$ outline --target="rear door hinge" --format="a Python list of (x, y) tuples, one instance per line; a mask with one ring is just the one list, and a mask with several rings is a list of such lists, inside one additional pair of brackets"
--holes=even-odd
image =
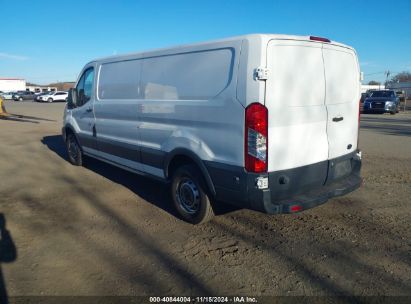
[(258, 80), (267, 80), (269, 78), (270, 70), (268, 68), (264, 67), (259, 67), (255, 69), (255, 79)]

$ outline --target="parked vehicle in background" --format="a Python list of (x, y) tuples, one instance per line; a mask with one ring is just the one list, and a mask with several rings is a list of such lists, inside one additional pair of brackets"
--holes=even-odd
[(48, 92), (43, 92), (37, 93), (35, 94), (34, 101), (39, 102), (44, 101), (40, 98), (46, 95), (49, 95), (53, 92), (46, 91)]
[(365, 92), (366, 93), (361, 93), (360, 104), (360, 112), (363, 113), (363, 108), (365, 99), (369, 97), (369, 93)]
[(396, 93), (397, 97), (398, 97), (400, 102), (404, 102), (405, 100), (405, 91), (401, 90), (397, 90)]
[(379, 90), (377, 91), (373, 91), (368, 98), (365, 99), (363, 109), (363, 113), (389, 113), (393, 115), (399, 112), (399, 98), (393, 90)]
[(213, 216), (213, 204), (221, 201), (271, 214), (298, 212), (324, 203), (330, 198), (348, 193), (360, 187), (361, 154), (357, 148), (359, 120), (360, 74), (357, 56), (354, 48), (319, 37), (275, 35), (262, 35), (258, 34), (230, 38), (211, 42), (106, 58), (90, 62), (83, 69), (74, 89), (70, 89), (70, 95), (64, 114), (63, 137), (66, 144), (69, 160), (73, 165), (81, 165), (85, 154), (130, 171), (170, 183), (170, 191), (175, 208), (183, 219), (192, 223), (203, 223)]
[(43, 95), (39, 95), (37, 99), (37, 101), (42, 102), (47, 102), (51, 103), (57, 101), (67, 101), (68, 93), (69, 92), (59, 91), (55, 91), (53, 92), (49, 92)]
[(19, 91), (13, 95), (12, 99), (15, 101), (31, 100), (34, 99), (34, 92), (28, 91)]
[(9, 100), (13, 99), (13, 95), (17, 93), (15, 92), (6, 92), (8, 93), (3, 93), (2, 96), (4, 100)]
[(360, 102), (363, 103), (364, 102), (366, 98), (368, 98), (370, 94), (366, 92), (365, 93), (361, 93), (361, 97)]

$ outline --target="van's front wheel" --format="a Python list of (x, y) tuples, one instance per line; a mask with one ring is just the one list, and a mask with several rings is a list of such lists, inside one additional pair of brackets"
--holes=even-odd
[(70, 163), (77, 166), (81, 166), (83, 163), (83, 157), (81, 149), (78, 143), (76, 138), (73, 133), (68, 133), (66, 141), (66, 146), (68, 157)]
[(177, 169), (172, 178), (171, 192), (174, 205), (176, 209), (182, 218), (187, 221), (194, 224), (201, 224), (207, 222), (215, 215), (208, 195), (206, 189), (206, 185), (202, 176), (198, 169), (193, 165), (184, 165)]

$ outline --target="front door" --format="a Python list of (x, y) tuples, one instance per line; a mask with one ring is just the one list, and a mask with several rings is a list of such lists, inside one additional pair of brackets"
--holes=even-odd
[(85, 152), (93, 153), (96, 148), (95, 127), (95, 119), (93, 111), (94, 93), (94, 68), (89, 66), (83, 73), (76, 87), (78, 96), (77, 97), (77, 107), (72, 110), (72, 116), (77, 126), (75, 126), (80, 144)]

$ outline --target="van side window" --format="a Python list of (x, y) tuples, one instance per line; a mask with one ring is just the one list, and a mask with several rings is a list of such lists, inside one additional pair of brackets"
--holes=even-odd
[(141, 91), (143, 99), (164, 100), (207, 100), (216, 96), (228, 86), (231, 79), (233, 55), (233, 49), (222, 49), (165, 56), (143, 59), (143, 70), (141, 82)]
[(94, 69), (92, 68), (88, 68), (83, 74), (80, 79), (76, 88), (77, 89), (78, 99), (77, 97), (78, 102), (78, 106), (81, 106), (88, 102), (91, 98), (93, 85), (94, 77)]
[(135, 99), (139, 98), (139, 86), (141, 70), (141, 60), (131, 60), (127, 61), (122, 61), (102, 64), (100, 68), (98, 80), (98, 99)]
[(90, 69), (88, 69), (85, 74), (84, 87), (85, 102), (89, 101), (91, 98), (93, 85), (94, 79), (94, 69), (92, 68)]

